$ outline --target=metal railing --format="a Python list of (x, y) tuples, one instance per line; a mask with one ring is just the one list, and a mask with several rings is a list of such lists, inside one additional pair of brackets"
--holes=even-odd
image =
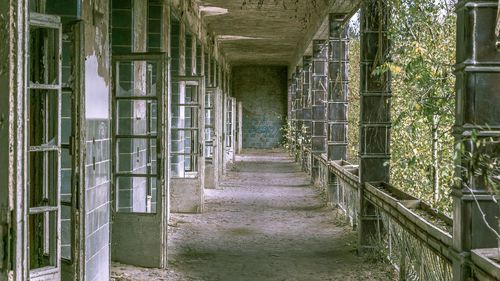
[[(301, 148), (302, 152), (298, 160), (306, 172), (310, 172), (311, 163), (316, 162), (320, 165), (319, 169), (320, 173), (315, 183), (326, 190), (328, 203), (340, 209), (346, 216), (352, 226), (356, 228), (359, 214), (360, 198), (360, 188), (363, 188), (363, 199), (367, 200), (377, 208), (378, 218), (377, 237), (373, 238), (374, 247), (379, 254), (387, 259), (398, 271), (401, 280), (424, 281), (444, 281), (453, 280), (452, 263), (456, 254), (452, 252), (452, 236), (453, 222), (451, 218), (437, 211), (421, 200), (386, 183), (368, 183), (361, 185), (359, 179), (359, 167), (346, 161), (328, 161), (324, 155), (311, 155), (307, 148)], [(471, 265), (473, 280), (500, 280), (500, 273), (484, 250), (473, 250), (471, 254)]]

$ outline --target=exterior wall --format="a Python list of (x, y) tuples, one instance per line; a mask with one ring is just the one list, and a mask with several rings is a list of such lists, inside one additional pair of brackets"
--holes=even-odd
[(84, 1), (83, 5), (85, 28), (85, 109), (86, 148), (85, 163), (85, 222), (84, 226), (85, 244), (85, 280), (109, 280), (110, 256), (110, 163), (111, 159), (110, 154), (111, 141), (110, 132), (110, 71), (109, 34), (108, 30), (109, 18), (108, 1)]
[(237, 100), (242, 102), (243, 108), (243, 119), (242, 134), (243, 148), (263, 148), (263, 149), (279, 147), (282, 139), (282, 134), (281, 129), (286, 122), (287, 108), (287, 68), (276, 66), (241, 66), (232, 69), (232, 91)]

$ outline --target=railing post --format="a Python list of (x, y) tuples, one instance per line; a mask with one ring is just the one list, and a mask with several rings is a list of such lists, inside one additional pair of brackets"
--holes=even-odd
[(328, 83), (328, 79), (327, 75), (328, 71), (328, 40), (313, 40), (313, 47), (311, 93), (312, 120), (311, 135), (311, 149), (312, 153), (311, 158), (311, 174), (313, 182), (316, 183), (319, 179), (319, 162), (314, 160), (313, 156), (317, 156), (326, 153), (326, 125), (325, 112), (327, 96)]
[[(328, 97), (328, 103), (326, 113), (326, 119), (328, 123), (327, 136), (327, 157), (328, 161), (339, 160), (347, 160), (348, 124), (348, 62), (349, 47), (348, 26), (345, 25), (346, 18), (346, 14), (329, 14), (329, 36)], [(328, 175), (328, 199), (335, 207), (338, 203), (338, 183), (334, 175)]]
[(388, 60), (389, 50), (389, 43), (387, 32), (389, 15), (388, 10), (388, 0), (363, 0), (361, 8), (361, 44), (360, 87), (361, 96), (360, 103), (360, 179), (359, 234), (358, 246), (360, 254), (375, 247), (379, 234), (381, 222), (376, 209), (374, 205), (364, 199), (364, 182), (389, 182), (389, 167), (390, 153), (389, 149), (391, 121), (390, 115), (391, 101), (391, 75), (389, 71), (376, 71)]
[(497, 107), (500, 103), (500, 53), (496, 48), (496, 39), (495, 28), (497, 21), (498, 0), (461, 0), (456, 7), (457, 19), (456, 111), (455, 132), (455, 138), (457, 145), (457, 154), (455, 174), (457, 178), (461, 178), (461, 182), (456, 185), (452, 193), (453, 199), (453, 217), (454, 221), (453, 236), (455, 258), (453, 262), (453, 274), (456, 281), (469, 280), (471, 270), (467, 262), (470, 250), (481, 248), (498, 248), (498, 241), (495, 234), (487, 225), (485, 221), (498, 233), (498, 223), (499, 207), (490, 193), (492, 186), (486, 181), (484, 176), (476, 176), (469, 170), (477, 165), (478, 155), (500, 156), (500, 112)]

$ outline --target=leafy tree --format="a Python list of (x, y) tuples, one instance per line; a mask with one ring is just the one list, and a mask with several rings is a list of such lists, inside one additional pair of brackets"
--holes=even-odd
[(454, 84), (453, 65), (455, 61), (455, 33), (456, 17), (453, 10), (455, 0), (392, 0), (392, 21), (389, 32), (392, 43), (392, 62), (386, 66), (393, 72), (393, 101), (392, 112), (393, 120), (392, 141), (391, 180), (393, 184), (427, 201), (432, 202), (443, 211), (450, 211), (451, 201), (448, 194), (453, 181), (453, 143), (452, 128), (454, 121)]

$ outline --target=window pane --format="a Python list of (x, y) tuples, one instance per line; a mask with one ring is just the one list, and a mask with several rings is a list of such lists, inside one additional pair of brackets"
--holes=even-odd
[(117, 148), (116, 155), (116, 171), (120, 173), (139, 174), (156, 175), (157, 171), (157, 149), (156, 145), (157, 141), (156, 139), (131, 139), (121, 138), (116, 141)]
[(141, 213), (156, 213), (157, 195), (157, 179), (154, 177), (123, 177), (121, 176), (116, 178), (117, 202), (117, 207), (118, 211), (128, 213), (132, 212)]
[(161, 85), (161, 75), (158, 76), (159, 62), (151, 61), (130, 61), (128, 62), (116, 62), (116, 79), (117, 85), (116, 92), (116, 96), (121, 97), (156, 96), (157, 92), (157, 87)]
[(149, 100), (118, 100), (117, 103), (117, 133), (119, 135), (145, 135), (156, 136), (157, 134), (158, 119), (157, 106), (157, 101)]

